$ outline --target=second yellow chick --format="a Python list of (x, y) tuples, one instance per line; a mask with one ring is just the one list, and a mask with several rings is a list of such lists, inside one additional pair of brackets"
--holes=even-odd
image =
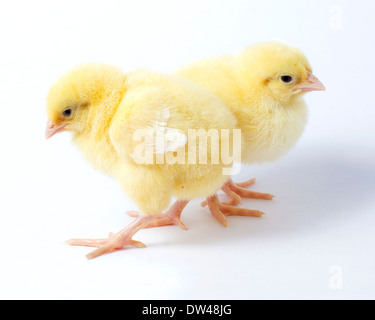
[[(236, 55), (204, 59), (190, 64), (179, 70), (177, 74), (192, 80), (221, 98), (237, 118), (237, 126), (242, 132), (242, 163), (253, 164), (274, 161), (286, 154), (296, 143), (302, 134), (307, 120), (307, 110), (303, 94), (310, 91), (326, 90), (324, 86), (312, 73), (312, 69), (306, 57), (299, 49), (277, 42), (267, 42), (251, 46)], [(241, 197), (265, 199), (272, 199), (272, 195), (259, 193), (244, 189), (256, 181), (252, 179), (244, 183), (235, 184), (231, 179), (223, 186), (223, 190), (231, 199), (230, 204), (239, 204)]]

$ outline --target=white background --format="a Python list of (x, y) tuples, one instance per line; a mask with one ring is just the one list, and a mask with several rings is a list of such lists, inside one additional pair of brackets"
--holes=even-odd
[[(374, 18), (375, 3), (371, 0), (221, 1), (139, 1), (42, 1), (0, 1), (0, 68), (1, 136), (0, 195), (0, 299), (329, 299), (375, 299), (375, 260), (374, 255), (375, 191)], [(161, 72), (170, 72), (198, 58), (235, 53), (250, 44), (269, 40), (279, 40), (301, 48), (309, 58), (316, 75), (327, 87), (327, 92), (310, 93), (307, 97), (310, 113), (309, 124), (297, 147), (278, 163), (246, 168), (233, 179), (240, 181), (256, 176), (259, 180), (253, 189), (278, 195), (274, 201), (244, 200), (243, 206), (268, 212), (264, 218), (229, 217), (229, 227), (223, 228), (196, 199), (184, 210), (183, 219), (189, 230), (185, 232), (174, 226), (141, 231), (134, 238), (148, 244), (146, 249), (126, 249), (89, 261), (85, 257), (91, 248), (66, 246), (63, 241), (73, 237), (105, 237), (109, 231), (117, 231), (133, 220), (122, 213), (136, 208), (122, 192), (117, 183), (91, 168), (71, 144), (69, 134), (61, 134), (48, 141), (44, 139), (46, 94), (51, 84), (63, 73), (76, 64), (95, 61), (115, 64), (127, 71), (143, 66)], [(341, 291), (329, 285), (337, 274), (330, 274), (330, 266), (339, 266), (343, 273)]]

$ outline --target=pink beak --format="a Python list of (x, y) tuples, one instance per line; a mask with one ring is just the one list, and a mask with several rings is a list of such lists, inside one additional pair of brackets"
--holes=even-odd
[(45, 136), (47, 140), (48, 139), (54, 135), (64, 130), (66, 125), (66, 124), (57, 125), (53, 122), (50, 120), (47, 121)]
[(308, 79), (294, 90), (302, 92), (319, 91), (325, 91), (326, 89), (324, 85), (319, 81), (319, 79), (312, 74), (310, 73), (308, 73)]

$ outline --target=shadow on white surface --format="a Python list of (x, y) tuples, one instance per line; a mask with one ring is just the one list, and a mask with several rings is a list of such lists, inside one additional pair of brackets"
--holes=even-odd
[[(373, 204), (373, 198), (375, 187), (375, 163), (365, 157), (350, 157), (344, 152), (331, 149), (318, 152), (299, 152), (299, 156), (295, 158), (291, 157), (286, 161), (276, 164), (253, 168), (246, 168), (240, 177), (234, 177), (234, 181), (242, 181), (251, 177), (256, 173), (259, 181), (250, 189), (275, 194), (276, 198), (272, 201), (244, 199), (241, 206), (264, 211), (266, 215), (261, 218), (237, 217), (228, 217), (229, 224), (227, 228), (222, 227), (209, 213), (207, 208), (201, 208), (198, 201), (193, 202), (183, 211), (182, 220), (188, 227), (188, 232), (173, 232), (173, 238), (165, 239), (161, 245), (176, 244), (197, 245), (201, 246), (210, 242), (221, 243), (241, 240), (270, 239), (292, 237), (315, 233), (319, 234), (323, 229), (336, 228), (346, 221), (353, 219), (365, 219), (374, 211)], [(153, 241), (148, 246), (159, 245)]]

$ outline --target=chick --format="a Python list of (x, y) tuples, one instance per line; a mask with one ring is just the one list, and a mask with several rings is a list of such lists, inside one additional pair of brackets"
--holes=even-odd
[[(324, 86), (312, 73), (312, 69), (305, 55), (298, 49), (276, 42), (268, 42), (251, 46), (234, 56), (228, 56), (204, 59), (190, 64), (178, 71), (178, 74), (195, 82), (221, 98), (234, 114), (237, 120), (237, 128), (242, 129), (242, 162), (249, 164), (263, 163), (277, 160), (288, 152), (296, 143), (302, 134), (307, 120), (307, 111), (303, 96), (306, 92), (325, 90)], [(245, 188), (253, 184), (255, 179), (236, 184), (230, 179), (221, 189), (232, 199), (228, 204), (235, 205), (239, 203), (242, 197), (272, 200), (272, 195), (249, 191)], [(208, 202), (203, 202), (203, 206)]]
[[(86, 64), (74, 68), (61, 77), (50, 89), (47, 99), (47, 111), (48, 119), (46, 131), (47, 138), (63, 131), (71, 131), (74, 142), (87, 160), (96, 168), (116, 179), (120, 184), (124, 191), (137, 205), (139, 209), (135, 221), (116, 234), (111, 233), (107, 239), (70, 239), (67, 244), (89, 246), (99, 248), (87, 255), (88, 259), (128, 246), (144, 247), (143, 243), (133, 240), (132, 236), (138, 231), (144, 228), (175, 224), (185, 229), (184, 225), (180, 220), (181, 211), (192, 198), (207, 197), (210, 206), (220, 220), (225, 223), (225, 215), (238, 214), (261, 216), (262, 212), (226, 206), (217, 206), (216, 192), (228, 179), (223, 170), (230, 168), (232, 164), (221, 161), (217, 163), (210, 162), (211, 154), (220, 147), (221, 139), (207, 150), (207, 163), (190, 164), (188, 160), (195, 147), (188, 144), (188, 133), (190, 129), (217, 130), (233, 130), (236, 125), (235, 117), (217, 97), (190, 81), (174, 75), (164, 75), (145, 70), (139, 70), (126, 74), (116, 67), (102, 64)], [(178, 200), (165, 212), (173, 197)]]

